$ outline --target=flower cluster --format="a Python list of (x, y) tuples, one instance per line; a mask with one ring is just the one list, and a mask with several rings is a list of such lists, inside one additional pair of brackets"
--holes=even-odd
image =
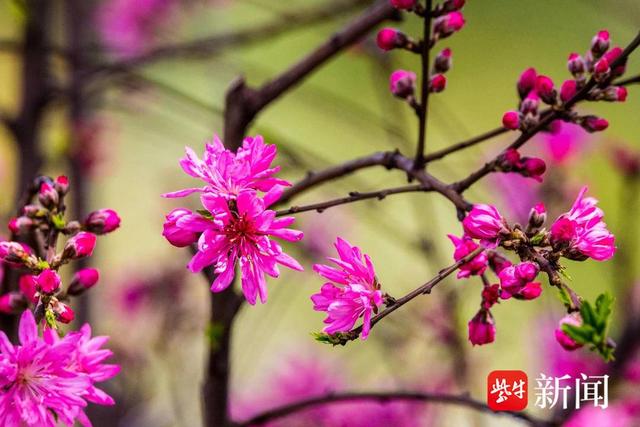
[(114, 405), (114, 400), (95, 385), (112, 378), (119, 373), (120, 366), (102, 363), (112, 355), (111, 351), (100, 348), (108, 341), (107, 337), (91, 337), (91, 328), (85, 324), (79, 332), (71, 332), (61, 339), (52, 328), (45, 328), (40, 338), (34, 315), (28, 310), (22, 314), (19, 327), (20, 345), (13, 345), (4, 333), (0, 331), (0, 387), (3, 391), (0, 395), (0, 420), (4, 426), (53, 427), (62, 423), (71, 427), (77, 421), (86, 426), (92, 425), (83, 411), (89, 402), (104, 405)]
[[(435, 17), (431, 34), (429, 40), (416, 41), (398, 29), (392, 28), (382, 28), (377, 35), (377, 44), (380, 49), (387, 51), (394, 49), (404, 49), (416, 53), (421, 53), (424, 48), (431, 49), (439, 39), (443, 39), (462, 29), (465, 23), (464, 16), (460, 10), (465, 4), (464, 0), (449, 0), (436, 6), (433, 11), (427, 11)], [(395, 96), (408, 102), (417, 112), (421, 107), (415, 97), (416, 76), (413, 72), (405, 70), (395, 70), (390, 77), (390, 91)], [(452, 66), (452, 53), (449, 48), (445, 48), (436, 55), (432, 65), (432, 71), (428, 76), (424, 76), (428, 91), (432, 93), (438, 93), (445, 89), (447, 81), (445, 74)], [(391, 0), (391, 4), (398, 9), (413, 12), (422, 17), (427, 13), (419, 2), (408, 0)]]
[[(276, 146), (265, 144), (261, 136), (246, 138), (236, 153), (226, 149), (217, 136), (211, 144), (206, 144), (204, 156), (201, 160), (190, 148), (186, 148), (186, 156), (179, 162), (186, 173), (205, 182), (205, 187), (191, 188), (167, 194), (164, 197), (182, 197), (198, 192), (204, 209), (196, 213), (184, 208), (175, 209), (166, 216), (163, 234), (172, 245), (179, 247), (189, 246), (197, 242), (197, 252), (187, 267), (194, 273), (212, 265), (217, 276), (210, 287), (213, 292), (220, 292), (232, 284), (236, 265), (240, 265), (242, 290), (247, 301), (254, 305), (259, 297), (262, 303), (266, 302), (267, 296), (265, 274), (274, 277), (279, 277), (278, 264), (300, 271), (304, 269), (297, 261), (285, 253), (273, 237), (288, 241), (299, 241), (303, 236), (302, 232), (288, 228), (294, 221), (293, 217), (276, 218), (276, 212), (267, 208), (280, 198), (283, 187), (289, 183), (274, 176), (280, 168), (270, 166), (277, 153)], [(257, 192), (265, 192), (262, 198)]]
[[(546, 268), (558, 274), (562, 268), (559, 263), (560, 258), (583, 261), (589, 258), (599, 261), (609, 260), (615, 252), (615, 239), (603, 221), (604, 212), (597, 206), (597, 199), (585, 196), (587, 188), (583, 187), (571, 209), (557, 218), (548, 231), (543, 228), (547, 215), (543, 204), (538, 204), (531, 209), (528, 223), (525, 228), (518, 224), (510, 225), (494, 206), (488, 205), (475, 205), (463, 221), (464, 234), (462, 238), (449, 235), (455, 246), (454, 258), (458, 261), (483, 246), (485, 251), (459, 267), (458, 278), (484, 274), (488, 265), (497, 277), (500, 284), (486, 285), (483, 290), (480, 310), (469, 323), (469, 339), (474, 344), (492, 343), (495, 338), (495, 322), (490, 310), (498, 301), (508, 299), (531, 300), (537, 298), (542, 292), (541, 283), (535, 280), (541, 269)], [(559, 328), (556, 335), (560, 343), (567, 349), (580, 347)], [(513, 265), (497, 248), (518, 253), (521, 262)], [(574, 315), (564, 321), (575, 320)], [(480, 240), (477, 244), (473, 239)]]
[(329, 281), (322, 286), (321, 291), (311, 297), (314, 305), (313, 310), (327, 312), (327, 317), (324, 322), (327, 326), (323, 329), (325, 333), (332, 334), (338, 332), (347, 332), (351, 330), (359, 318), (363, 317), (362, 340), (367, 338), (371, 325), (371, 319), (383, 302), (383, 295), (370, 258), (368, 255), (362, 253), (358, 247), (352, 246), (345, 240), (338, 238), (335, 245), (339, 258), (329, 258), (338, 268), (326, 265), (318, 264), (314, 265), (314, 270)]
[(610, 49), (609, 31), (602, 30), (593, 38), (590, 50), (583, 56), (576, 53), (570, 53), (568, 60), (567, 67), (573, 78), (563, 82), (558, 91), (552, 79), (547, 76), (538, 74), (534, 68), (529, 68), (522, 73), (517, 83), (517, 88), (520, 99), (519, 109), (515, 111), (508, 111), (503, 116), (503, 126), (508, 129), (525, 131), (537, 125), (540, 119), (539, 105), (540, 101), (554, 108), (559, 108), (567, 105), (569, 111), (564, 115), (563, 120), (579, 124), (584, 129), (590, 132), (602, 131), (608, 127), (608, 123), (606, 119), (591, 115), (582, 116), (571, 110), (574, 102), (574, 98), (587, 84), (589, 77), (597, 83), (584, 96), (585, 100), (596, 101), (625, 102), (628, 93), (624, 86), (616, 86), (612, 84), (613, 80), (624, 74), (626, 61), (618, 61), (619, 57), (622, 53), (622, 49), (616, 46)]
[[(0, 296), (0, 311), (7, 313), (18, 313), (29, 308), (35, 308), (38, 317), (46, 320), (50, 327), (55, 328), (56, 322), (69, 323), (74, 319), (74, 312), (68, 304), (69, 297), (79, 295), (96, 284), (99, 278), (99, 271), (88, 268), (76, 272), (68, 286), (63, 286), (59, 273), (60, 268), (71, 261), (91, 256), (97, 241), (97, 235), (109, 234), (120, 226), (120, 218), (114, 210), (102, 209), (92, 212), (82, 221), (68, 221), (64, 219), (65, 209), (64, 199), (69, 189), (68, 180), (63, 175), (54, 180), (47, 177), (40, 177), (34, 183), (34, 189), (30, 194), (30, 201), (22, 209), (22, 214), (10, 220), (8, 226), (14, 240), (0, 242), (0, 257), (4, 262), (4, 268), (15, 269), (19, 277), (18, 289)], [(44, 244), (32, 248), (20, 242), (37, 233), (46, 237)], [(61, 251), (57, 252), (57, 242), (60, 235), (68, 237)]]

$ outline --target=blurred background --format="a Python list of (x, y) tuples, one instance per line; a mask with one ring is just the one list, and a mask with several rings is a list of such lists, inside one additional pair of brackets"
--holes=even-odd
[[(196, 426), (201, 424), (200, 385), (206, 360), (209, 283), (184, 269), (190, 253), (170, 246), (161, 236), (164, 214), (182, 204), (159, 197), (163, 193), (193, 185), (177, 164), (187, 145), (199, 153), (215, 133), (221, 134), (225, 91), (234, 78), (244, 75), (250, 85), (259, 85), (291, 65), (364, 9), (369, 2), (246, 0), (85, 0), (81, 2), (4, 0), (0, 4), (0, 110), (5, 118), (24, 115), (25, 101), (38, 89), (25, 72), (26, 38), (29, 13), (47, 20), (42, 42), (51, 97), (32, 129), (34, 145), (24, 148), (6, 127), (0, 128), (0, 209), (5, 218), (11, 217), (20, 187), (20, 165), (51, 175), (71, 175), (77, 212), (109, 207), (123, 218), (120, 230), (101, 240), (91, 263), (102, 271), (101, 283), (82, 304), (81, 317), (90, 320), (97, 334), (111, 335), (110, 345), (124, 369), (109, 386), (119, 405), (92, 411), (96, 426)], [(567, 359), (552, 334), (564, 311), (553, 290), (547, 286), (538, 300), (505, 302), (493, 310), (498, 331), (494, 344), (473, 348), (466, 338), (466, 324), (478, 309), (481, 281), (448, 279), (431, 296), (418, 299), (377, 326), (367, 341), (334, 348), (315, 342), (310, 332), (321, 330), (323, 315), (313, 311), (309, 297), (324, 283), (309, 267), (329, 254), (338, 234), (361, 247), (373, 260), (385, 291), (397, 297), (420, 285), (452, 261), (453, 248), (445, 234), (463, 232), (449, 203), (434, 194), (409, 194), (373, 202), (364, 202), (298, 215), (297, 227), (305, 232), (304, 243), (286, 248), (308, 268), (303, 274), (284, 270), (281, 279), (269, 281), (269, 303), (243, 308), (235, 325), (232, 347), (232, 409), (238, 419), (311, 390), (425, 389), (452, 392), (467, 391), (484, 402), (486, 374), (495, 369), (522, 369), (532, 377), (580, 365), (599, 373), (602, 368), (585, 349)], [(467, 24), (459, 34), (440, 43), (454, 52), (446, 91), (431, 98), (427, 152), (439, 149), (499, 126), (503, 112), (517, 106), (515, 83), (520, 73), (530, 65), (559, 83), (569, 77), (565, 63), (569, 52), (584, 53), (597, 30), (609, 29), (614, 44), (625, 46), (636, 34), (640, 23), (640, 4), (637, 0), (469, 1), (464, 11)], [(631, 86), (626, 104), (600, 103), (579, 106), (581, 112), (598, 114), (611, 122), (608, 131), (590, 135), (566, 125), (559, 134), (538, 136), (522, 152), (545, 157), (550, 168), (543, 185), (517, 176), (491, 177), (466, 194), (471, 201), (497, 204), (512, 221), (525, 221), (530, 205), (544, 201), (552, 218), (569, 208), (581, 185), (589, 185), (589, 193), (600, 200), (609, 227), (618, 238), (619, 254), (610, 262), (566, 262), (573, 288), (590, 301), (607, 289), (619, 298), (613, 337), (622, 330), (627, 317), (640, 303), (629, 296), (639, 277), (638, 174), (619, 162), (640, 155), (640, 88)], [(388, 75), (395, 69), (419, 70), (418, 59), (401, 51), (383, 55), (369, 37), (333, 60), (261, 114), (249, 131), (278, 146), (283, 177), (295, 182), (308, 172), (379, 150), (413, 151), (418, 128), (412, 111), (388, 92)], [(385, 421), (381, 425), (511, 426), (518, 421), (441, 406), (387, 406), (384, 412), (411, 416), (411, 422)], [(302, 204), (405, 183), (403, 174), (374, 169), (364, 171), (303, 195), (294, 203)], [(459, 180), (501, 150), (514, 136), (507, 134), (429, 165), (429, 171), (446, 182)], [(189, 41), (210, 40), (184, 55), (166, 54), (166, 50)], [(410, 17), (397, 25), (409, 34), (419, 34), (419, 21)], [(626, 69), (629, 76), (640, 73), (640, 59), (633, 54)], [(338, 3), (321, 17), (307, 21), (300, 17)], [(281, 425), (316, 426), (310, 418), (285, 421)], [(80, 72), (70, 72), (73, 61), (82, 61)], [(535, 409), (529, 409), (544, 418), (553, 411)], [(627, 400), (626, 386), (621, 385), (617, 396)], [(33, 59), (31, 73), (44, 70)], [(195, 197), (186, 206), (196, 208)]]

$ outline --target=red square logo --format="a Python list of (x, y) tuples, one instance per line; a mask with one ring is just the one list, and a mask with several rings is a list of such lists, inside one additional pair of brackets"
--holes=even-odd
[(487, 403), (490, 409), (497, 411), (521, 411), (527, 408), (528, 402), (528, 378), (525, 372), (518, 370), (497, 370), (489, 373), (487, 380)]

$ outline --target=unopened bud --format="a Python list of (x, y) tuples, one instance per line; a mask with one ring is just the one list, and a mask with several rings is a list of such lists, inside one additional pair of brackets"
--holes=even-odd
[(515, 130), (519, 129), (520, 125), (520, 116), (519, 112), (515, 111), (508, 111), (503, 115), (502, 122), (503, 125), (506, 129)]
[(580, 124), (583, 129), (591, 133), (596, 132), (602, 131), (608, 128), (609, 123), (606, 119), (591, 115), (587, 116), (581, 117)]
[(405, 10), (410, 10), (414, 8), (417, 2), (417, 0), (390, 0), (391, 5), (396, 8), (398, 9)]
[(68, 290), (68, 294), (73, 295), (78, 295), (91, 288), (96, 285), (99, 279), (99, 270), (92, 268), (86, 268), (78, 271), (74, 276), (72, 280)]
[(56, 178), (54, 184), (55, 189), (62, 195), (64, 195), (68, 192), (69, 186), (69, 181), (67, 176), (61, 175)]
[(9, 314), (13, 314), (17, 313), (26, 306), (26, 302), (23, 296), (16, 292), (10, 292), (1, 296), (0, 297), (0, 313)]
[(542, 176), (546, 170), (546, 165), (543, 159), (532, 157), (525, 157), (521, 159), (522, 169), (521, 173), (525, 176), (530, 177), (542, 183)]
[(37, 285), (41, 292), (48, 294), (53, 294), (60, 288), (61, 280), (57, 272), (50, 269), (46, 269), (37, 276), (36, 281)]
[(58, 321), (65, 324), (71, 323), (75, 319), (75, 314), (73, 310), (67, 305), (61, 302), (57, 301), (52, 305), (52, 309)]
[(34, 223), (32, 219), (28, 217), (24, 216), (15, 217), (10, 220), (8, 224), (8, 228), (10, 232), (17, 235), (22, 232), (26, 231), (32, 227)]
[(434, 32), (439, 39), (445, 38), (462, 29), (465, 24), (465, 20), (463, 15), (460, 11), (455, 11), (442, 16), (437, 18), (434, 22)]
[(57, 205), (59, 201), (59, 197), (58, 193), (55, 189), (50, 183), (46, 182), (42, 182), (39, 189), (38, 198), (41, 204), (45, 207), (50, 209)]
[(607, 79), (611, 75), (611, 71), (610, 67), (609, 62), (606, 57), (602, 57), (599, 61), (595, 63), (594, 68), (593, 77), (597, 82), (601, 82)]
[(576, 53), (570, 53), (567, 63), (567, 67), (570, 73), (575, 77), (581, 76), (585, 72), (586, 68), (584, 59), (580, 55)]
[(560, 98), (563, 103), (567, 102), (574, 97), (577, 92), (577, 82), (574, 80), (566, 80), (562, 85), (560, 91)]
[(610, 44), (610, 36), (608, 31), (602, 30), (597, 33), (593, 38), (591, 44), (591, 51), (594, 57), (594, 58), (598, 58), (602, 56), (609, 48)]
[(37, 303), (38, 299), (37, 286), (37, 282), (36, 277), (30, 274), (26, 274), (21, 276), (18, 282), (20, 291), (24, 295), (26, 299), (32, 303)]
[(543, 203), (537, 203), (531, 210), (529, 216), (528, 224), (531, 229), (537, 229), (541, 227), (546, 221), (547, 217), (546, 209)]
[(603, 92), (603, 99), (607, 101), (616, 102), (622, 102), (626, 101), (627, 95), (628, 94), (627, 89), (623, 86), (608, 86)]
[(0, 243), (0, 259), (6, 262), (13, 263), (22, 263), (29, 257), (29, 253), (22, 244), (17, 242), (11, 241), (4, 241)]
[(403, 70), (396, 70), (391, 74), (390, 79), (390, 90), (393, 95), (399, 98), (405, 99), (414, 94), (415, 88), (416, 77), (415, 73), (409, 71)]
[(525, 99), (530, 92), (534, 89), (536, 81), (537, 75), (535, 68), (528, 68), (521, 74), (518, 80), (517, 84), (517, 88), (519, 95), (521, 99)]
[[(623, 52), (622, 48), (616, 46), (607, 52), (603, 55), (603, 59), (607, 60), (609, 65), (612, 66), (617, 59), (621, 56)], [(611, 72), (612, 77), (618, 77), (624, 74), (626, 67), (626, 62), (627, 62), (626, 58), (622, 62), (614, 67)]]
[(442, 74), (436, 74), (430, 78), (429, 83), (429, 91), (434, 93), (438, 93), (443, 91), (445, 89), (446, 85), (446, 77)]
[(555, 105), (556, 101), (557, 95), (552, 79), (544, 75), (540, 75), (536, 77), (535, 89), (540, 98), (546, 103), (550, 105)]
[(452, 63), (452, 58), (451, 49), (445, 47), (436, 57), (434, 63), (434, 70), (438, 73), (444, 73), (448, 71), (451, 67)]
[(383, 28), (378, 32), (376, 40), (379, 48), (383, 50), (388, 51), (397, 48), (403, 47), (407, 44), (408, 40), (407, 36), (399, 30), (392, 28)]
[(538, 95), (535, 91), (531, 91), (524, 99), (521, 103), (520, 107), (520, 111), (524, 114), (530, 114), (537, 115), (540, 99)]
[(555, 331), (555, 335), (556, 339), (561, 346), (566, 350), (571, 351), (576, 350), (584, 345), (578, 343), (570, 337), (563, 331), (562, 326), (565, 324), (576, 326), (582, 326), (582, 319), (578, 313), (574, 313), (566, 316), (559, 321), (558, 327)]
[(86, 257), (91, 255), (95, 247), (96, 241), (96, 235), (88, 232), (79, 232), (79, 233), (70, 238), (66, 243), (63, 252), (63, 258), (77, 259)]
[(120, 226), (120, 219), (117, 213), (111, 209), (100, 209), (89, 214), (84, 223), (86, 230), (96, 234), (104, 234), (112, 232)]

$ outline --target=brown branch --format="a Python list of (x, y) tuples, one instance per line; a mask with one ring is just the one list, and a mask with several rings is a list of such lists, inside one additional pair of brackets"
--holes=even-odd
[[(550, 123), (568, 113), (575, 104), (586, 99), (589, 93), (597, 84), (594, 78), (591, 78), (580, 91), (565, 103), (557, 108), (551, 109), (550, 113), (542, 116), (537, 125), (531, 129), (522, 133), (507, 149), (518, 149), (532, 138), (539, 132), (547, 128)], [(466, 178), (453, 184), (453, 188), (459, 193), (463, 192), (476, 182), (495, 170), (499, 156), (488, 162), (478, 170), (472, 173)], [(623, 64), (631, 53), (640, 45), (640, 31), (636, 36), (618, 57), (610, 66), (613, 69)]]
[(550, 422), (536, 418), (524, 412), (516, 412), (506, 411), (494, 412), (483, 402), (473, 399), (467, 394), (458, 394), (460, 395), (437, 393), (400, 391), (392, 392), (336, 392), (296, 402), (272, 409), (236, 424), (236, 427), (246, 427), (262, 425), (274, 420), (286, 417), (316, 406), (340, 402), (363, 401), (376, 401), (383, 404), (395, 401), (416, 402), (447, 404), (462, 406), (477, 411), (497, 415), (501, 415), (514, 418), (532, 426), (540, 427), (554, 425)]
[(162, 61), (179, 58), (186, 59), (192, 58), (200, 59), (216, 55), (227, 49), (242, 45), (267, 41), (296, 29), (302, 29), (357, 10), (368, 4), (370, 0), (335, 0), (330, 2), (313, 7), (280, 14), (276, 19), (261, 25), (256, 25), (248, 28), (171, 45), (159, 46), (139, 56), (108, 64), (100, 65), (89, 71), (91, 76), (116, 74)]
[(264, 84), (258, 89), (248, 87), (242, 78), (236, 80), (227, 93), (225, 114), (229, 122), (237, 123), (237, 126), (225, 129), (225, 139), (234, 145), (243, 139), (246, 130), (259, 112), (277, 98), (293, 87), (299, 84), (314, 71), (324, 64), (342, 50), (358, 41), (374, 28), (382, 22), (397, 16), (397, 11), (385, 0), (378, 0), (374, 5), (357, 18), (331, 37), (311, 53), (274, 79)]
[[(400, 298), (396, 299), (382, 311), (371, 318), (371, 328), (380, 321), (387, 316), (410, 301), (421, 295), (430, 294), (433, 288), (447, 277), (454, 272), (462, 265), (470, 261), (482, 252), (485, 248), (480, 247), (455, 263), (439, 271), (437, 275), (429, 281)], [(363, 326), (361, 325), (346, 333), (348, 340), (356, 339), (362, 331)]]
[(325, 210), (331, 207), (352, 203), (364, 200), (373, 199), (382, 200), (390, 195), (412, 192), (421, 192), (430, 191), (431, 189), (426, 187), (421, 184), (418, 184), (384, 189), (370, 192), (350, 192), (349, 196), (313, 204), (301, 206), (293, 206), (287, 209), (276, 211), (276, 216), (281, 216), (310, 211), (315, 211), (321, 214)]
[(479, 135), (458, 143), (446, 148), (428, 154), (424, 156), (424, 162), (426, 163), (444, 158), (450, 154), (467, 148), (488, 140), (505, 133), (509, 131), (509, 130), (503, 127), (499, 127), (491, 130)]
[(424, 158), (424, 152), (426, 141), (426, 137), (428, 118), (429, 85), (430, 77), (430, 52), (432, 47), (431, 38), (431, 24), (433, 12), (432, 4), (432, 0), (427, 0), (425, 14), (423, 18), (423, 37), (421, 49), (421, 64), (422, 68), (421, 83), (421, 96), (419, 108), (417, 111), (419, 120), (418, 140), (414, 164), (414, 170), (422, 169), (425, 163)]

